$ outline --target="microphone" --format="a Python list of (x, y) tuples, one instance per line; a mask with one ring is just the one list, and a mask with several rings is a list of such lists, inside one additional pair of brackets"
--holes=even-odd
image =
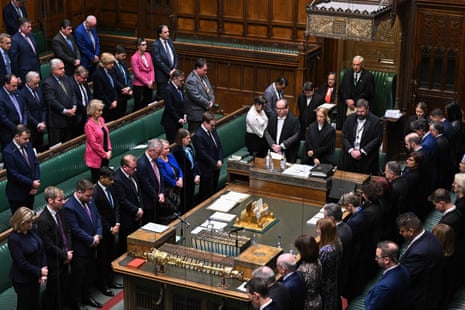
[(183, 217), (179, 215), (180, 214), (176, 212), (174, 213), (173, 213), (181, 222), (185, 224), (187, 228), (190, 227), (190, 223), (186, 221)]
[(244, 230), (244, 227), (237, 227), (239, 228), (235, 228), (229, 231), (228, 235), (230, 235), (232, 233), (236, 233), (240, 231)]

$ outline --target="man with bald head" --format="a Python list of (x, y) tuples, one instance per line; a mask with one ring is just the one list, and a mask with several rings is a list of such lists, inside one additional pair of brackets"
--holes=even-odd
[(252, 279), (262, 279), (267, 285), (269, 289), (269, 296), (284, 309), (292, 309), (292, 303), (290, 295), (286, 287), (281, 283), (276, 281), (275, 274), (271, 268), (267, 266), (261, 266), (257, 268), (252, 272)]
[(89, 15), (86, 20), (77, 27), (74, 32), (75, 41), (80, 50), (81, 60), (80, 64), (84, 66), (89, 72), (89, 78), (91, 77), (96, 68), (97, 63), (99, 62), (100, 48), (100, 43), (98, 35), (96, 30), (97, 20), (95, 16)]
[(297, 269), (296, 259), (293, 254), (288, 253), (284, 253), (279, 256), (277, 260), (276, 266), (278, 271), (283, 277), (282, 282), (287, 289), (290, 295), (293, 305), (292, 309), (303, 309), (306, 295), (307, 294), (305, 281), (301, 273), (295, 269)]

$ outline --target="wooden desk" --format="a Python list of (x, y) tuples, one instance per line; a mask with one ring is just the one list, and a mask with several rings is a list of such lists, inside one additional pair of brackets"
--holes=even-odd
[(363, 184), (364, 182), (368, 180), (369, 176), (370, 175), (364, 174), (351, 172), (340, 170), (336, 170), (336, 171), (332, 177), (334, 179), (339, 179), (353, 182), (354, 183), (359, 186)]

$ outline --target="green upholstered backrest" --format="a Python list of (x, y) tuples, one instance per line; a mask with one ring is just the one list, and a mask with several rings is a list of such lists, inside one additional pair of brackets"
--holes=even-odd
[(8, 248), (7, 242), (4, 242), (0, 244), (0, 293), (11, 287), (12, 285), (9, 275), (10, 269), (12, 263), (12, 259)]
[(223, 148), (224, 157), (226, 158), (245, 146), (245, 135), (246, 125), (245, 121), (246, 117), (246, 113), (243, 113), (232, 120), (222, 125), (217, 129), (219, 137), (221, 141)]

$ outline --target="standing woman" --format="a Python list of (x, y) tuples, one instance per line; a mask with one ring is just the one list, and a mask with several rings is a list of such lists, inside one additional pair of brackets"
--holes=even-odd
[(268, 123), (268, 118), (264, 110), (267, 103), (266, 99), (262, 96), (258, 96), (254, 98), (254, 104), (250, 108), (247, 114), (246, 119), (246, 146), (249, 153), (255, 156), (260, 157), (265, 157), (268, 148), (266, 142), (264, 138), (264, 133), (267, 127)]
[(87, 108), (88, 121), (86, 123), (84, 129), (86, 137), (86, 145), (84, 159), (85, 157), (86, 166), (90, 168), (91, 172), (92, 181), (95, 185), (99, 178), (99, 169), (104, 166), (108, 166), (112, 155), (112, 148), (110, 138), (109, 130), (102, 116), (102, 113), (104, 105), (101, 100), (92, 99)]
[(320, 234), (319, 253), (319, 257), (322, 267), (322, 275), (323, 279), (322, 284), (322, 292), (323, 308), (326, 310), (334, 310), (341, 309), (340, 298), (338, 294), (337, 281), (338, 268), (342, 257), (342, 248), (337, 232), (335, 221), (331, 218), (323, 218), (317, 221), (317, 230)]
[(300, 255), (300, 262), (297, 271), (301, 273), (305, 281), (307, 293), (304, 303), (304, 310), (319, 310), (323, 309), (321, 293), (322, 277), (322, 266), (318, 257), (318, 246), (313, 236), (307, 235), (301, 235), (295, 240), (294, 244)]
[(12, 259), (12, 264), (10, 274), (14, 289), (17, 295), (17, 310), (34, 310), (40, 308), (40, 285), (45, 283), (47, 279), (48, 271), (46, 263), (46, 256), (43, 243), (32, 222), (34, 214), (32, 210), (25, 207), (20, 207), (12, 216), (10, 223), (13, 229), (8, 239), (8, 245)]
[(304, 149), (302, 155), (302, 163), (318, 166), (320, 163), (327, 164), (333, 164), (336, 142), (336, 131), (330, 124), (330, 120), (328, 116), (328, 109), (319, 106), (316, 110), (316, 121), (312, 122), (306, 129)]
[(420, 119), (425, 119), (427, 116), (427, 106), (425, 102), (421, 101), (419, 102), (418, 102), (415, 108), (415, 114), (413, 115), (409, 115), (405, 123), (404, 134), (404, 136), (411, 132), (413, 132), (410, 127), (410, 124), (414, 121)]
[(175, 157), (170, 153), (170, 146), (167, 140), (162, 140), (162, 146), (161, 153), (157, 161), (163, 182), (165, 186), (165, 205), (169, 208), (161, 208), (166, 210), (167, 214), (161, 214), (162, 217), (171, 215), (174, 212), (179, 212), (180, 203), (181, 203), (180, 197), (180, 193), (183, 187), (183, 172), (179, 166), (177, 161)]
[(153, 86), (155, 82), (155, 76), (154, 67), (150, 53), (146, 52), (147, 48), (147, 43), (144, 38), (137, 38), (136, 43), (137, 51), (131, 56), (131, 65), (134, 75), (133, 86), (134, 84), (134, 107), (133, 112), (134, 112), (148, 105), (152, 101), (153, 91)]
[(195, 185), (200, 183), (200, 171), (196, 162), (193, 148), (191, 144), (191, 139), (190, 132), (184, 128), (178, 129), (175, 141), (175, 146), (173, 150), (173, 154), (180, 167), (183, 172), (184, 177), (183, 182), (183, 187), (181, 191), (181, 198), (180, 211), (184, 213), (190, 210), (194, 205), (194, 199)]

